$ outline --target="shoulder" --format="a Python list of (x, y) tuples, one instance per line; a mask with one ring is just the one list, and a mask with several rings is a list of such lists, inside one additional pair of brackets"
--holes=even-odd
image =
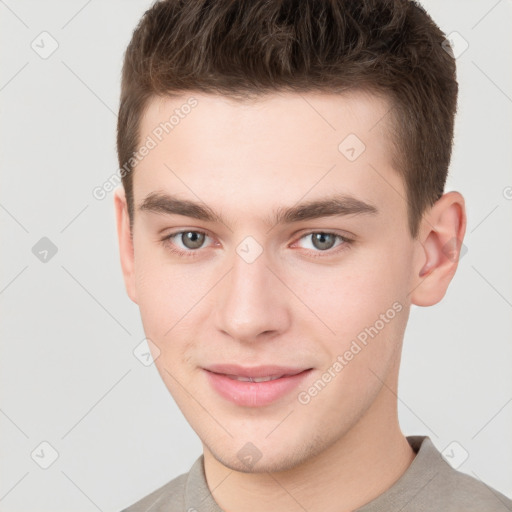
[(416, 454), (415, 458), (399, 480), (381, 495), (358, 510), (358, 512), (380, 512), (392, 510), (398, 510), (406, 512), (512, 512), (512, 501), (501, 493), (483, 483), (478, 479), (454, 469), (443, 457), (428, 437), (424, 436), (410, 436), (406, 438)]
[(184, 509), (184, 496), (188, 473), (183, 473), (130, 506), (120, 512), (145, 512), (149, 510), (152, 512), (182, 512)]
[(416, 441), (421, 447), (420, 453), (424, 451), (425, 464), (423, 468), (424, 478), (419, 478), (419, 482), (424, 486), (418, 494), (418, 510), (435, 510), (451, 512), (503, 512), (512, 511), (512, 500), (476, 478), (455, 469), (445, 460), (439, 451), (435, 448), (430, 439), (422, 436), (410, 441)]
[(445, 468), (439, 472), (432, 482), (434, 484), (432, 488), (432, 501), (431, 506), (435, 506), (439, 510), (443, 510), (467, 512), (501, 512), (512, 511), (512, 501), (504, 495), (481, 481), (469, 475), (453, 469), (449, 464), (443, 461)]

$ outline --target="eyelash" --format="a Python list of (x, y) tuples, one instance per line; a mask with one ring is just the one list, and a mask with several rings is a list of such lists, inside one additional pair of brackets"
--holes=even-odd
[[(323, 251), (314, 251), (309, 255), (314, 258), (332, 256), (350, 248), (353, 240), (334, 232), (324, 231), (320, 231), (311, 231), (303, 234), (298, 240), (310, 235), (319, 233), (327, 235), (332, 235), (343, 242), (336, 247)], [(172, 253), (186, 257), (196, 257), (200, 251), (199, 249), (185, 251), (178, 249), (171, 243), (171, 239), (181, 234), (190, 232), (197, 233), (208, 236), (207, 232), (200, 230), (185, 230), (169, 234), (160, 240), (166, 248)]]

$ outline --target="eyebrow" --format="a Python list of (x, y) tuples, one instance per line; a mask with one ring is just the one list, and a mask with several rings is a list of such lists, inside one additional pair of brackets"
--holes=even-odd
[[(289, 207), (280, 207), (264, 220), (268, 225), (289, 224), (301, 221), (331, 216), (359, 215), (364, 214), (376, 215), (380, 212), (375, 206), (349, 195), (338, 194), (323, 199), (309, 201)], [(220, 223), (227, 225), (226, 220), (204, 203), (183, 199), (162, 192), (155, 192), (148, 194), (138, 209), (146, 212), (173, 215), (180, 215), (204, 221)]]

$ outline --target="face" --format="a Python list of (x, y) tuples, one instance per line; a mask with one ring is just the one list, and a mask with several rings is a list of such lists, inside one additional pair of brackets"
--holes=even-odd
[[(415, 244), (408, 231), (405, 187), (392, 162), (386, 100), (361, 93), (341, 95), (315, 94), (273, 94), (253, 102), (237, 102), (218, 96), (192, 93), (178, 98), (153, 99), (141, 123), (141, 143), (153, 139), (156, 143), (134, 170), (134, 205), (133, 246), (121, 251), (129, 296), (139, 305), (144, 328), (161, 377), (207, 451), (226, 466), (241, 471), (268, 471), (295, 467), (346, 436), (362, 418), (383, 413), (384, 383), (394, 384), (409, 307)], [(242, 382), (224, 374), (253, 376), (289, 375), (269, 382)], [(119, 219), (127, 225), (126, 210), (119, 199)], [(162, 132), (162, 125), (174, 115), (173, 128)], [(260, 368), (269, 365), (285, 368)]]

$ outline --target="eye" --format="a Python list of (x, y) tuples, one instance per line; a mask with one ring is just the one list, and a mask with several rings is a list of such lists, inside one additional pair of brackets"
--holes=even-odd
[[(302, 247), (311, 251), (313, 257), (327, 256), (332, 255), (349, 248), (353, 240), (336, 233), (320, 231), (307, 233), (299, 238), (297, 244), (301, 241), (309, 239), (309, 243), (302, 245)], [(193, 257), (199, 254), (199, 249), (203, 248), (206, 240), (210, 238), (205, 232), (196, 230), (186, 230), (167, 235), (161, 240), (165, 247), (173, 253), (183, 256), (188, 256)]]
[(208, 236), (205, 232), (194, 230), (190, 230), (188, 231), (182, 231), (166, 235), (162, 240), (165, 246), (169, 248), (173, 252), (182, 255), (191, 255), (203, 246)]
[(206, 238), (206, 234), (202, 232), (194, 231), (187, 231), (181, 232), (176, 234), (177, 240), (181, 242), (186, 249), (196, 249), (200, 248), (203, 244)]
[[(307, 240), (306, 244), (302, 245), (303, 248), (310, 249), (315, 252), (329, 252), (329, 254), (343, 250), (349, 246), (352, 241), (346, 237), (335, 233), (319, 231), (321, 232), (311, 232), (304, 235), (298, 241)], [(329, 250), (340, 247), (340, 248), (333, 251)]]

